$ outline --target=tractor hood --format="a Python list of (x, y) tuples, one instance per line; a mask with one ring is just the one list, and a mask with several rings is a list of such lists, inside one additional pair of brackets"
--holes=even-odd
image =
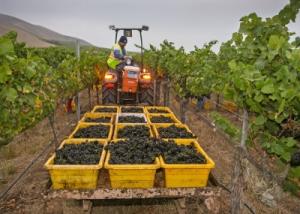
[(140, 72), (140, 68), (135, 66), (125, 66), (124, 69), (126, 71), (131, 71)]

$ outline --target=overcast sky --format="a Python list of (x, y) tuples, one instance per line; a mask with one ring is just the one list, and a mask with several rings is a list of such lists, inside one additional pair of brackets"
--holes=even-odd
[[(200, 46), (209, 41), (215, 39), (221, 42), (228, 40), (233, 32), (238, 31), (239, 19), (243, 16), (255, 11), (259, 16), (266, 17), (273, 16), (288, 3), (288, 0), (180, 0), (152, 0), (148, 1), (138, 0), (46, 0), (0, 0), (0, 13), (15, 16), (31, 23), (41, 25), (63, 34), (79, 37), (95, 45), (105, 47), (111, 47), (114, 41), (114, 33), (108, 29), (109, 25), (113, 24), (117, 26), (124, 27), (147, 25), (150, 27), (150, 31), (144, 33), (144, 40), (146, 44), (152, 44), (157, 45), (165, 39), (172, 41), (178, 46), (183, 46), (188, 50), (192, 49), (194, 45)], [(298, 14), (296, 23), (290, 25), (290, 29), (300, 35), (300, 18)], [(133, 44), (139, 42), (137, 33), (135, 37), (129, 39), (128, 49), (133, 50)]]

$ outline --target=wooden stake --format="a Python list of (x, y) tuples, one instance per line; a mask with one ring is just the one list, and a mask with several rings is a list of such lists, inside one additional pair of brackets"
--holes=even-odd
[(246, 109), (243, 109), (243, 119), (242, 130), (241, 143), (241, 147), (246, 150), (246, 142), (248, 135), (248, 113)]
[(89, 110), (91, 111), (92, 110), (91, 97), (91, 89), (92, 88), (88, 87), (88, 91), (89, 103)]
[[(80, 112), (81, 112), (80, 105), (80, 93), (78, 92), (76, 97), (77, 105), (76, 104), (77, 108), (76, 107), (77, 115), (77, 121), (81, 120), (80, 119), (80, 115), (81, 117)], [(79, 40), (76, 40), (76, 53), (77, 59), (79, 62), (80, 58), (80, 45)], [(77, 76), (78, 80), (80, 80), (80, 72), (78, 69)]]
[(232, 183), (231, 202), (231, 213), (233, 214), (237, 214), (241, 213), (243, 189), (243, 174), (242, 161), (245, 157), (246, 151), (246, 142), (248, 134), (248, 113), (246, 109), (243, 109), (243, 119), (242, 132), (240, 145), (237, 149), (235, 153), (235, 160), (234, 158), (235, 163), (233, 177)]
[(242, 176), (241, 157), (241, 152), (243, 152), (243, 151), (242, 147), (239, 146), (235, 152), (234, 158), (235, 164), (234, 169), (232, 182), (231, 199), (231, 213), (233, 214), (237, 214), (241, 213), (241, 205), (242, 189), (243, 187), (242, 182)]
[(186, 113), (185, 115), (186, 111), (186, 107), (188, 102), (188, 99), (184, 98), (180, 100), (180, 118), (182, 123), (185, 123), (186, 121)]
[(96, 86), (96, 97), (97, 101), (96, 102), (98, 106), (100, 104), (99, 99), (99, 92), (98, 83)]

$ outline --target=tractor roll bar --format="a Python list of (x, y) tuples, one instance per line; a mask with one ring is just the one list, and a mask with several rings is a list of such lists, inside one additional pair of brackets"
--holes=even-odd
[(115, 43), (117, 43), (117, 39), (118, 33), (120, 30), (124, 30), (124, 32), (127, 30), (134, 31), (132, 30), (139, 31), (141, 46), (141, 70), (142, 72), (144, 67), (143, 60), (143, 44), (142, 31), (148, 31), (149, 29), (149, 27), (145, 25), (144, 25), (140, 28), (116, 28), (115, 25), (110, 25), (109, 28), (110, 30), (114, 30), (115, 32)]

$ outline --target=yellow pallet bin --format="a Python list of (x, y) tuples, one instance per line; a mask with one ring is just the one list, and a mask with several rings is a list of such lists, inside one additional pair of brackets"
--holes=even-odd
[[(140, 117), (144, 118), (145, 122), (143, 123), (139, 123), (141, 124), (145, 124), (149, 123), (148, 120), (147, 116), (143, 113), (118, 113), (116, 116), (116, 122), (114, 123), (119, 124), (124, 124), (126, 123), (122, 123), (119, 121), (119, 117), (122, 116), (133, 116)], [(130, 123), (126, 122), (129, 124), (137, 124), (135, 123)]]
[[(99, 163), (95, 165), (55, 165), (54, 162), (55, 154), (52, 155), (45, 164), (44, 166), (49, 172), (51, 178), (52, 184), (52, 189), (96, 189), (100, 169), (103, 167), (104, 162), (106, 153), (105, 149), (103, 149), (102, 152)], [(68, 139), (63, 141), (59, 148), (61, 148), (66, 144), (80, 144), (86, 142), (86, 140), (80, 139)], [(97, 140), (101, 144), (106, 145), (107, 141), (103, 141)], [(95, 140), (88, 140), (89, 142)]]
[(97, 123), (95, 122), (86, 122), (85, 119), (88, 118), (94, 118), (92, 119), (103, 117), (109, 117), (111, 118), (109, 122), (106, 123), (113, 124), (114, 120), (114, 116), (117, 114), (111, 113), (94, 113), (88, 112), (86, 113), (85, 113), (81, 120), (80, 119), (79, 123)]
[[(144, 114), (145, 112), (145, 110), (143, 106), (120, 106), (119, 110), (120, 108), (119, 113), (127, 113), (140, 114)], [(142, 112), (122, 112), (122, 109), (125, 108), (132, 108), (130, 107), (136, 108), (140, 108), (144, 111)]]
[[(157, 113), (153, 113), (151, 114), (147, 114), (147, 116), (149, 123), (153, 125), (158, 124), (172, 124), (176, 123), (181, 124), (181, 121), (178, 119), (177, 118), (174, 114), (170, 113), (172, 114)], [(151, 118), (156, 116), (162, 116), (169, 117), (175, 122), (167, 123), (155, 123), (151, 122)]]
[(238, 111), (238, 107), (237, 106), (234, 102), (226, 100), (224, 100), (222, 104), (225, 109), (231, 112), (236, 112)]
[(91, 123), (81, 122), (83, 123), (78, 123), (76, 127), (69, 137), (69, 139), (74, 138), (74, 136), (74, 135), (79, 129), (84, 128), (91, 126), (98, 125), (102, 124), (103, 125), (109, 126), (109, 133), (107, 137), (105, 138), (75, 138), (76, 139), (87, 139), (100, 140), (104, 140), (108, 141), (111, 140), (113, 132), (113, 126), (112, 124), (102, 123)]
[(162, 157), (160, 157), (161, 166), (164, 170), (165, 182), (165, 187), (169, 188), (192, 187), (206, 187), (208, 179), (211, 169), (215, 168), (215, 164), (213, 161), (204, 151), (199, 145), (196, 141), (190, 141), (189, 144), (186, 140), (184, 143), (177, 140), (174, 141), (178, 144), (183, 144), (188, 145), (194, 143), (197, 150), (199, 152), (206, 158), (207, 162), (206, 164), (169, 164), (165, 163)]
[(155, 124), (154, 126), (153, 124), (154, 133), (156, 138), (161, 138), (165, 140), (173, 140), (178, 139), (189, 140), (193, 140), (197, 139), (197, 137), (193, 138), (162, 138), (159, 133), (158, 128), (162, 127), (164, 128), (168, 127), (172, 125), (176, 125), (174, 126), (185, 128), (188, 132), (193, 133), (188, 127), (187, 125), (183, 124)]
[[(111, 105), (97, 105), (95, 106), (94, 106), (93, 110), (90, 112), (95, 113), (114, 113), (112, 114), (120, 113), (120, 109), (119, 106)], [(116, 112), (99, 112), (95, 111), (99, 108), (116, 108)]]
[(123, 164), (125, 165), (117, 164), (109, 164), (110, 154), (109, 150), (108, 152), (105, 161), (104, 165), (105, 169), (108, 169), (110, 179), (111, 187), (114, 188), (152, 188), (154, 185), (155, 176), (156, 172), (157, 169), (160, 168), (160, 163), (159, 158), (156, 158), (154, 164)]
[(149, 127), (150, 137), (154, 137), (154, 135), (152, 131), (151, 125), (150, 124), (140, 123), (124, 123), (120, 124), (121, 123), (117, 124), (116, 123), (114, 131), (113, 140), (119, 140), (121, 139), (117, 137), (118, 131), (126, 126), (134, 126), (141, 125)]
[(203, 106), (205, 110), (212, 110), (213, 108), (213, 104), (211, 100), (208, 99), (204, 101), (204, 106)]
[(169, 107), (159, 106), (146, 106), (145, 109), (146, 113), (149, 114), (156, 114), (154, 113), (149, 112), (150, 109), (156, 109), (168, 111), (168, 113), (157, 113), (160, 114), (169, 114), (173, 113)]
[(193, 105), (197, 105), (198, 101), (198, 99), (194, 98), (193, 99), (192, 97), (191, 102)]

